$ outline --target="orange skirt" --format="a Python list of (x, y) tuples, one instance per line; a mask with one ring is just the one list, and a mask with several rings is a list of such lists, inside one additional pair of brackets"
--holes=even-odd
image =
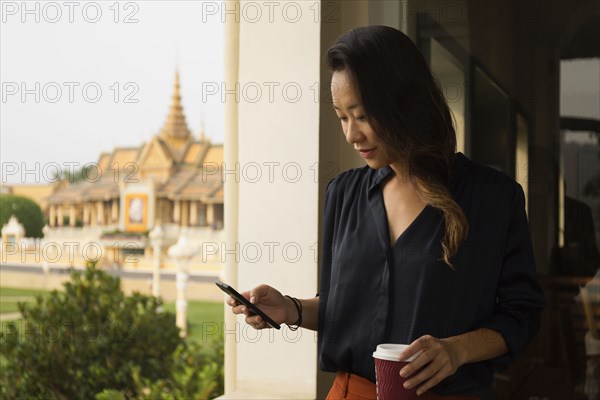
[[(336, 400), (340, 399), (357, 400), (377, 400), (376, 389), (376, 385), (370, 381), (357, 375), (339, 371), (328, 394), (326, 400)], [(439, 395), (429, 391), (419, 397), (424, 400), (479, 400), (480, 398), (476, 396), (452, 395)]]

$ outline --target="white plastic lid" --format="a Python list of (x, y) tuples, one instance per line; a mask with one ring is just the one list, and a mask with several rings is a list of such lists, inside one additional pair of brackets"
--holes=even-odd
[(387, 343), (378, 345), (376, 350), (373, 354), (373, 357), (379, 359), (391, 361), (401, 361), (410, 362), (414, 360), (421, 352), (421, 350), (407, 360), (400, 360), (400, 354), (409, 346), (404, 344), (397, 344)]

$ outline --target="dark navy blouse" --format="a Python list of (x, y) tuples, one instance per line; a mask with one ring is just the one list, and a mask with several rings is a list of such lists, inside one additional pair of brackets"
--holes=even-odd
[(441, 394), (481, 394), (491, 388), (494, 366), (503, 367), (518, 355), (539, 329), (540, 314), (546, 303), (538, 281), (524, 204), (524, 196), (521, 186), (501, 172), (474, 163), (458, 152), (452, 164), (450, 187), (452, 194), (467, 216), (469, 223), (468, 235), (453, 260), (454, 271), (441, 260), (441, 241), (444, 231), (444, 218), (437, 209), (427, 205), (391, 247), (388, 226), (380, 183), (393, 172), (390, 167), (374, 170), (367, 166), (346, 171), (334, 178), (327, 186), (324, 215), (324, 232), (319, 295), (319, 363), (322, 370), (352, 372), (375, 382), (374, 363), (371, 355), (379, 343), (410, 343), (426, 333), (441, 339), (484, 327), (500, 332), (508, 347), (508, 354), (495, 359), (464, 365), (431, 390)]

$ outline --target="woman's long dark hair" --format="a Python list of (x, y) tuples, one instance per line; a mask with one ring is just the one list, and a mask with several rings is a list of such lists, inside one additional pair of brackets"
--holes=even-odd
[(334, 71), (343, 70), (347, 72), (365, 111), (368, 121), (386, 147), (385, 151), (391, 160), (404, 163), (416, 185), (420, 196), (430, 205), (441, 210), (445, 219), (445, 234), (442, 241), (443, 261), (452, 267), (450, 259), (458, 250), (468, 231), (468, 222), (462, 210), (451, 195), (449, 188), (450, 167), (456, 148), (456, 136), (449, 107), (436, 81), (419, 51), (409, 38), (399, 30), (385, 26), (368, 26), (355, 28), (342, 35), (328, 51), (327, 58), (329, 67)]

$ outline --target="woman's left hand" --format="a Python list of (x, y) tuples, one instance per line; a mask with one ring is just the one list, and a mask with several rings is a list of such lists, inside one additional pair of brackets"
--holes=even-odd
[[(439, 383), (445, 378), (455, 373), (462, 364), (460, 360), (459, 341), (451, 339), (439, 339), (429, 335), (424, 335), (413, 342), (404, 351), (400, 357), (401, 360), (409, 358), (422, 351), (417, 357), (400, 371), (400, 376), (409, 378), (404, 385), (407, 388), (412, 388), (418, 386), (417, 394), (421, 395)], [(415, 372), (423, 367), (423, 369), (413, 376)]]

